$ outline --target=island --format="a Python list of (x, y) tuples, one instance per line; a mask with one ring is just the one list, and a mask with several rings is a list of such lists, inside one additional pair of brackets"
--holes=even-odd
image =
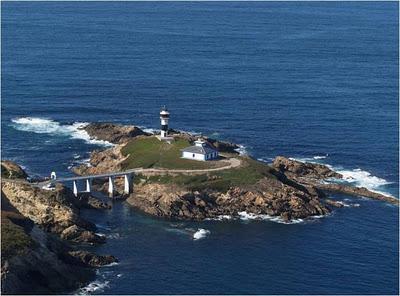
[[(283, 223), (327, 215), (337, 208), (344, 207), (343, 203), (330, 198), (331, 192), (380, 200), (398, 205), (398, 199), (362, 188), (351, 186), (343, 182), (336, 182), (344, 177), (327, 166), (316, 163), (306, 163), (281, 156), (276, 157), (271, 163), (260, 162), (247, 155), (240, 155), (237, 144), (166, 128), (168, 121), (164, 121), (161, 134), (148, 133), (138, 127), (108, 123), (91, 123), (81, 128), (92, 138), (112, 143), (112, 147), (91, 152), (89, 163), (74, 167), (72, 172), (82, 176), (125, 171), (136, 169), (132, 193), (124, 194), (123, 179), (115, 178), (116, 194), (137, 210), (161, 219), (202, 221), (207, 220), (233, 219), (246, 215), (256, 218), (272, 217)], [(73, 291), (94, 278), (94, 268), (117, 261), (112, 255), (97, 255), (84, 250), (83, 245), (106, 243), (105, 237), (96, 233), (96, 225), (80, 217), (80, 208), (106, 211), (110, 209), (110, 204), (101, 202), (89, 193), (76, 194), (65, 184), (59, 183), (53, 188), (41, 187), (39, 180), (32, 180), (18, 164), (4, 160), (1, 164), (2, 190), (2, 293), (36, 293), (47, 294)], [(107, 192), (108, 180), (96, 180), (92, 186), (97, 190)], [(196, 153), (205, 155), (203, 159), (196, 157)], [(183, 152), (193, 153), (193, 160), (190, 154), (184, 157)]]

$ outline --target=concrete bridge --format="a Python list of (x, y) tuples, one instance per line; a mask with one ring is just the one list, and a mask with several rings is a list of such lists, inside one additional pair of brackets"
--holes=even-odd
[[(115, 193), (115, 186), (114, 179), (117, 177), (124, 177), (124, 194), (128, 194), (132, 193), (133, 189), (133, 178), (135, 174), (136, 170), (130, 170), (123, 172), (114, 172), (95, 175), (79, 176), (70, 177), (62, 178), (56, 178), (55, 174), (52, 173), (52, 179), (38, 184), (40, 187), (47, 186), (51, 184), (60, 183), (72, 182), (72, 186), (74, 195), (77, 196), (79, 192), (92, 192), (92, 184), (94, 179), (103, 179), (108, 178), (108, 192), (110, 197), (113, 197)], [(79, 183), (84, 183), (84, 190), (79, 190)]]

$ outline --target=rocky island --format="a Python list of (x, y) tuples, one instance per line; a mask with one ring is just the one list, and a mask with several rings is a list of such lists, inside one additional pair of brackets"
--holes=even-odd
[[(205, 137), (204, 141), (219, 153), (219, 158), (207, 161), (181, 159), (181, 149), (191, 145), (198, 138), (188, 133), (170, 130), (173, 141), (165, 142), (135, 126), (126, 126), (108, 123), (92, 123), (82, 128), (93, 138), (113, 143), (113, 147), (92, 152), (89, 163), (73, 168), (75, 174), (84, 175), (123, 171), (140, 168), (140, 172), (135, 175), (132, 193), (124, 197), (131, 206), (152, 216), (176, 220), (195, 220), (233, 218), (246, 214), (256, 217), (274, 217), (287, 224), (296, 219), (302, 219), (329, 214), (336, 207), (343, 207), (342, 203), (330, 198), (329, 193), (333, 192), (376, 199), (398, 205), (398, 199), (368, 190), (336, 182), (343, 179), (342, 175), (322, 164), (306, 163), (280, 156), (276, 157), (270, 165), (237, 153), (238, 145)], [(60, 183), (52, 190), (47, 190), (32, 182), (22, 168), (10, 161), (1, 161), (2, 185), (2, 293), (58, 293), (76, 289), (94, 277), (93, 268), (116, 261), (112, 255), (95, 255), (81, 248), (86, 244), (100, 244), (105, 242), (105, 238), (95, 233), (96, 225), (80, 217), (80, 209), (107, 210), (110, 206), (85, 193), (75, 196), (68, 187)], [(98, 181), (93, 185), (99, 190), (106, 191), (107, 181)], [(123, 181), (116, 179), (117, 190), (123, 195)]]
[[(341, 207), (342, 205), (329, 198), (329, 192), (335, 192), (355, 196), (362, 196), (398, 204), (398, 199), (362, 188), (334, 182), (344, 177), (323, 164), (306, 163), (279, 156), (270, 165), (236, 153), (237, 145), (204, 137), (205, 141), (220, 152), (220, 160), (202, 162), (180, 158), (180, 149), (193, 143), (198, 138), (188, 133), (170, 130), (174, 140), (171, 144), (160, 141), (154, 136), (141, 131), (136, 127), (130, 127), (112, 124), (94, 123), (84, 127), (91, 137), (108, 141), (114, 144), (113, 148), (92, 152), (89, 165), (81, 165), (73, 170), (80, 175), (105, 173), (111, 171), (120, 171), (140, 167), (144, 170), (135, 177), (134, 192), (127, 197), (127, 202), (137, 209), (154, 216), (167, 218), (200, 220), (225, 216), (235, 217), (244, 212), (256, 215), (266, 215), (279, 217), (284, 221), (288, 222), (294, 219), (330, 214), (332, 207)], [(107, 182), (98, 184), (99, 190), (105, 190)], [(105, 131), (110, 128), (110, 133)], [(129, 134), (123, 132), (128, 130)], [(122, 188), (120, 182), (120, 193)]]

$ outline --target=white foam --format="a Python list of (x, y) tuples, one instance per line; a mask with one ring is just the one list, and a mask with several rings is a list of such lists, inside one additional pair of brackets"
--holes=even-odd
[(362, 170), (358, 168), (359, 169), (349, 170), (337, 170), (337, 172), (343, 175), (343, 179), (349, 183), (353, 183), (358, 186), (365, 187), (369, 189), (376, 189), (381, 186), (386, 185), (391, 183), (385, 180), (385, 179), (374, 176), (369, 172), (367, 171)]
[(119, 263), (117, 262), (113, 262), (106, 265), (103, 265), (103, 267), (109, 267), (119, 265)]
[(150, 134), (155, 134), (160, 132), (160, 130), (158, 129), (150, 128), (143, 126), (136, 126), (139, 128), (143, 131)]
[(220, 215), (214, 218), (209, 218), (203, 219), (206, 221), (216, 221), (231, 220), (232, 218), (232, 216), (228, 215)]
[[(381, 190), (381, 186), (387, 185), (393, 183), (381, 178), (373, 175), (369, 172), (359, 168), (351, 170), (349, 169), (345, 169), (341, 166), (334, 166), (324, 163), (328, 168), (342, 175), (344, 179), (336, 179), (332, 178), (327, 180), (329, 182), (334, 182), (339, 183), (343, 181), (349, 183), (354, 186), (360, 187), (364, 187), (371, 191), (382, 194), (387, 196), (394, 197), (394, 196), (386, 192)], [(317, 155), (312, 158), (288, 158), (302, 162), (319, 163), (314, 160), (323, 159)]]
[(326, 159), (328, 156), (328, 154), (324, 155), (319, 155), (313, 156), (313, 159), (317, 160), (320, 159)]
[(33, 117), (21, 117), (19, 118), (15, 118), (11, 120), (13, 122), (12, 126), (16, 129), (22, 131), (31, 132), (41, 134), (49, 134), (55, 136), (68, 136), (69, 138), (82, 140), (89, 144), (92, 144), (104, 146), (115, 146), (111, 143), (106, 141), (93, 139), (89, 136), (87, 132), (83, 128), (89, 123), (83, 122), (76, 122), (71, 125), (63, 125), (56, 121), (50, 119)]
[(210, 234), (210, 231), (205, 229), (199, 228), (193, 235), (193, 240), (197, 240), (205, 238), (206, 236)]
[[(238, 212), (239, 218), (244, 221), (255, 220), (266, 220), (278, 223), (285, 224), (296, 224), (304, 222), (304, 219), (293, 219), (289, 221), (284, 221), (281, 217), (277, 216), (272, 216), (265, 214), (260, 214), (248, 213), (245, 211), (241, 211), (243, 212)], [(319, 216), (315, 216), (313, 217), (309, 217), (312, 218), (320, 218)]]
[(316, 163), (320, 164), (319, 160), (326, 159), (328, 156), (328, 154), (324, 155), (317, 155), (310, 157), (301, 157), (297, 158), (291, 157), (288, 159), (302, 162)]
[(235, 151), (239, 153), (239, 155), (243, 156), (248, 155), (248, 153), (245, 146), (240, 144), (239, 143), (238, 148), (234, 149)]
[(78, 290), (78, 294), (82, 295), (86, 295), (96, 293), (104, 292), (105, 288), (108, 288), (109, 286), (109, 281), (102, 281), (96, 280), (86, 285), (88, 286), (83, 287)]
[(270, 163), (275, 159), (273, 158), (257, 158), (258, 161), (266, 163)]

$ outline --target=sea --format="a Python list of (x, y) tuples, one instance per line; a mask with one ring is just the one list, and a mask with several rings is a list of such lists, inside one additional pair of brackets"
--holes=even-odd
[[(115, 2), (1, 2), (1, 95), (1, 157), (16, 161), (32, 176), (49, 176), (52, 170), (59, 176), (72, 176), (71, 167), (87, 162), (91, 151), (111, 147), (110, 143), (94, 140), (79, 128), (90, 122), (108, 122), (136, 125), (150, 131), (159, 129), (159, 109), (165, 105), (171, 112), (170, 127), (241, 144), (241, 152), (268, 163), (278, 155), (329, 165), (346, 177), (346, 182), (399, 198), (399, 173), (399, 53), (398, 2)], [(139, 212), (122, 201), (113, 202), (113, 209), (108, 211), (84, 210), (83, 216), (98, 225), (98, 232), (108, 238), (106, 244), (87, 248), (100, 254), (114, 254), (120, 262), (97, 269), (96, 280), (72, 293), (94, 294), (399, 294), (399, 207), (365, 198), (331, 195), (346, 205), (325, 217), (293, 221), (289, 225), (275, 218), (244, 213), (237, 219), (229, 217), (199, 222), (183, 222), (158, 219)]]

